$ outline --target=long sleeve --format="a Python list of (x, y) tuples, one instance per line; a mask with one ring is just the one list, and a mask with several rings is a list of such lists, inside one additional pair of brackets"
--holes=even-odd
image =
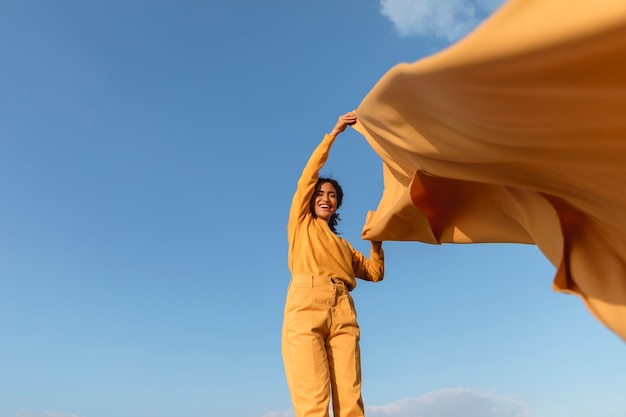
[(288, 228), (288, 236), (290, 249), (295, 241), (295, 235), (298, 225), (310, 211), (310, 200), (315, 190), (319, 172), (327, 160), (330, 149), (336, 137), (331, 135), (327, 134), (311, 155), (301, 174), (297, 184), (297, 189), (293, 197), (289, 215)]
[(376, 282), (384, 280), (384, 253), (381, 242), (371, 242), (370, 256), (368, 260), (363, 254), (356, 250), (346, 241), (345, 241), (352, 253), (352, 264), (355, 276), (363, 280)]

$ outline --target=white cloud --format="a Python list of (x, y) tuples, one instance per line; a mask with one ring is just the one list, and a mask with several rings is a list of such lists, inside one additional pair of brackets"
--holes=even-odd
[[(387, 405), (379, 406), (366, 406), (366, 416), (371, 417), (502, 417), (528, 417), (529, 414), (524, 404), (512, 397), (481, 392), (463, 388), (447, 389), (431, 392), (418, 397), (404, 398)], [(262, 417), (294, 417), (293, 410), (282, 412), (270, 412)]]
[(523, 404), (513, 398), (474, 391), (467, 389), (461, 388), (457, 389), (446, 389), (429, 393), (418, 397), (402, 399), (388, 405), (367, 407), (367, 417), (456, 417), (460, 416), (467, 417), (526, 417), (530, 415)]
[(392, 21), (401, 36), (417, 35), (422, 36), (432, 36), (452, 42), (462, 37), (475, 27), (489, 14), (505, 1), (503, 0), (380, 0), (380, 12)]

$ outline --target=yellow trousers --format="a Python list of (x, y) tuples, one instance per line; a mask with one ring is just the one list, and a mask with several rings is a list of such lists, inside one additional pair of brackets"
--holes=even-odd
[(334, 417), (364, 417), (364, 409), (361, 394), (361, 371), (359, 341), (360, 337), (360, 330), (356, 320), (356, 313), (353, 300), (343, 282), (333, 278), (309, 275), (297, 275), (292, 277), (289, 287), (285, 306), (282, 339), (282, 351), (286, 375), (296, 417), (328, 417), (331, 394)]

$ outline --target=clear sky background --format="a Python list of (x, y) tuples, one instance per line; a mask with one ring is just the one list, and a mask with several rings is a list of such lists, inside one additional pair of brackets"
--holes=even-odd
[[(413, 61), (441, 50), (480, 23), (500, 2), (460, 0), (397, 1), (357, 0), (280, 1), (232, 0), (93, 0), (1, 0), (0, 13), (0, 417), (288, 417), (293, 415), (279, 350), (282, 313), (289, 277), (286, 261), (286, 219), (297, 178), (309, 154), (342, 113), (354, 109), (380, 77), (396, 63)], [(626, 417), (626, 345), (592, 317), (578, 298), (551, 291), (554, 268), (534, 246), (493, 244), (433, 246), (414, 242), (386, 242), (386, 279), (380, 283), (361, 282), (354, 291), (362, 331), (363, 393), (369, 417)], [(367, 210), (375, 209), (382, 192), (381, 161), (360, 135), (350, 129), (338, 138), (323, 173), (339, 179), (346, 193), (339, 230), (358, 249), (367, 252), (370, 244), (359, 239)]]

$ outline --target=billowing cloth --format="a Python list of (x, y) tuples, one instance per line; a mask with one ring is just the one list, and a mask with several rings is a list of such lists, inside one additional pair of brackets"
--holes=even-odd
[(594, 316), (626, 341), (626, 0), (574, 2), (567, 0), (511, 0), (465, 39), (437, 54), (410, 64), (398, 64), (382, 77), (357, 108), (359, 123), (355, 126), (383, 160), (384, 190), (377, 210), (369, 214), (363, 230), (363, 239), (452, 243), (504, 242), (536, 244), (557, 269), (553, 288), (580, 295)]

